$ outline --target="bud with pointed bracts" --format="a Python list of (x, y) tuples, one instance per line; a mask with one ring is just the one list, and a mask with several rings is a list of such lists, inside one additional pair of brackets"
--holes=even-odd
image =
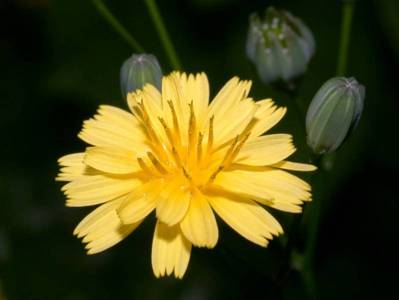
[(343, 142), (348, 135), (355, 129), (359, 121), (363, 109), (365, 93), (365, 87), (357, 82), (355, 78), (336, 77), (327, 81), (319, 90), (314, 97), (308, 109), (306, 119), (307, 143), (314, 153), (321, 154), (334, 152)]
[(141, 88), (148, 83), (152, 84), (160, 90), (161, 88), (161, 83), (163, 74), (159, 63), (157, 59), (154, 55), (148, 54), (134, 54), (123, 63), (120, 73), (120, 77), (121, 91), (123, 96), (126, 97), (127, 94)]
[(312, 33), (302, 21), (288, 12), (269, 7), (263, 20), (257, 13), (250, 15), (250, 24), (247, 39), (246, 51), (248, 57), (255, 65), (263, 83), (270, 84), (280, 80), (287, 83), (304, 73), (310, 60), (314, 53), (315, 49), (315, 43)]

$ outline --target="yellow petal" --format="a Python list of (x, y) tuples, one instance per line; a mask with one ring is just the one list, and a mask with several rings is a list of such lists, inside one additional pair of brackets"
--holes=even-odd
[(83, 242), (88, 244), (84, 247), (88, 250), (88, 254), (94, 254), (106, 250), (119, 242), (132, 232), (141, 223), (139, 222), (133, 224), (123, 225), (120, 221), (118, 215), (116, 214), (116, 210), (124, 199), (123, 197), (105, 204), (104, 204), (97, 208), (84, 218), (75, 229), (74, 234), (83, 239)]
[(250, 139), (261, 135), (278, 123), (282, 119), (286, 112), (286, 107), (281, 107), (277, 108), (271, 99), (267, 99), (265, 100), (257, 101), (258, 110), (256, 112), (255, 117), (257, 120), (257, 122), (251, 130)]
[(236, 196), (235, 198), (230, 198), (234, 195), (223, 195), (223, 193), (210, 195), (207, 199), (217, 214), (232, 228), (245, 238), (259, 245), (264, 246), (268, 245), (268, 239), (272, 239), (273, 235), (277, 235), (283, 232), (279, 223), (263, 208), (253, 201), (251, 200)]
[(215, 217), (213, 212), (207, 201), (201, 193), (198, 191), (194, 193), (194, 194), (187, 213), (184, 218), (180, 224), (180, 227), (185, 237), (194, 245), (198, 247), (205, 247), (212, 248), (216, 245), (218, 238), (218, 229)]
[(97, 175), (93, 176), (87, 176), (73, 181), (63, 186), (62, 189), (68, 198), (67, 202), (67, 206), (88, 206), (106, 202), (127, 194), (132, 191), (138, 186), (142, 184), (140, 180), (136, 178), (114, 177), (103, 175)]
[(79, 153), (75, 153), (66, 155), (58, 159), (58, 164), (59, 162), (60, 166), (72, 166), (77, 165), (77, 166), (81, 165), (83, 158), (83, 157), (85, 153), (83, 152)]
[(115, 245), (121, 241), (131, 233), (139, 226), (141, 222), (137, 223), (126, 225), (119, 224), (116, 228), (114, 228), (110, 231), (105, 233), (99, 238), (88, 243), (85, 248), (87, 249), (87, 254), (92, 255), (90, 254), (95, 254), (103, 251)]
[(181, 221), (186, 213), (188, 209), (190, 203), (191, 197), (191, 193), (185, 189), (180, 186), (179, 181), (166, 185), (160, 194), (157, 203), (156, 212), (156, 216), (164, 223), (171, 226)]
[(317, 167), (313, 165), (309, 164), (300, 163), (287, 161), (281, 161), (281, 162), (271, 165), (271, 167), (272, 167), (289, 170), (298, 171), (305, 171), (303, 172), (313, 171), (317, 170)]
[(215, 115), (214, 121), (214, 125), (215, 141), (218, 143), (222, 143), (234, 138), (239, 134), (244, 131), (252, 120), (256, 112), (257, 108), (253, 100), (248, 98), (241, 101), (235, 105), (229, 110), (222, 115)]
[(164, 118), (163, 106), (162, 101), (161, 95), (157, 89), (150, 85), (146, 85), (143, 90), (137, 90), (133, 93), (128, 94), (127, 99), (128, 105), (131, 111), (136, 115), (135, 108), (140, 107), (141, 111), (143, 106), (146, 114), (147, 122), (143, 127), (151, 127), (156, 136), (161, 142), (165, 143), (167, 140), (163, 127), (158, 118)]
[(127, 224), (134, 223), (144, 218), (155, 209), (157, 201), (157, 197), (161, 191), (163, 185), (159, 181), (155, 180), (140, 187), (130, 194), (128, 196), (124, 202), (120, 206), (117, 211), (122, 223)]
[[(236, 77), (234, 77), (225, 84), (225, 85), (216, 96), (209, 106), (208, 118), (214, 117), (214, 138), (217, 143), (221, 144), (237, 136), (247, 126), (254, 116), (257, 108), (253, 100), (247, 97), (251, 87), (251, 81), (241, 81)], [(207, 125), (209, 127), (209, 119)]]
[(292, 136), (288, 134), (275, 134), (271, 135), (261, 136), (247, 142), (242, 148), (235, 162), (242, 164), (254, 165), (263, 166), (269, 165), (277, 163), (286, 158), (295, 152), (295, 148), (292, 143)]
[(152, 265), (153, 271), (156, 277), (160, 277), (174, 273), (175, 277), (182, 278), (187, 268), (189, 262), (191, 251), (191, 243), (185, 239), (178, 225), (170, 227), (158, 221), (155, 230), (152, 247)]
[(162, 104), (162, 97), (160, 91), (154, 86), (150, 84), (146, 84), (142, 90), (147, 95), (148, 101), (150, 101), (156, 105), (157, 107), (161, 108)]
[(94, 116), (94, 119), (90, 119), (84, 122), (82, 131), (79, 133), (79, 137), (86, 142), (92, 145), (102, 147), (112, 147), (129, 151), (141, 154), (149, 150), (146, 144), (147, 139), (145, 133), (134, 116), (127, 112), (112, 106), (100, 106), (98, 114)]
[(240, 81), (238, 77), (234, 77), (228, 81), (215, 97), (211, 103), (209, 109), (208, 116), (210, 117), (214, 115), (216, 119), (217, 118), (221, 118), (226, 112), (239, 103), (243, 99), (247, 97), (251, 87), (251, 81)]
[(183, 142), (187, 141), (188, 135), (188, 125), (190, 117), (190, 110), (189, 106), (194, 99), (189, 99), (184, 95), (184, 91), (187, 84), (186, 74), (178, 75), (178, 72), (173, 72), (170, 76), (164, 77), (162, 83), (162, 94), (163, 106), (164, 118), (170, 128), (174, 128), (173, 115), (169, 102), (173, 103), (173, 109), (176, 114), (177, 119), (178, 123), (179, 132)]
[(295, 176), (281, 170), (263, 167), (262, 169), (253, 167), (253, 172), (250, 167), (249, 170), (237, 169), (220, 173), (214, 181), (214, 185), (222, 188), (227, 191), (247, 196), (261, 203), (280, 210), (296, 213), (301, 211), (300, 205), (305, 201), (309, 201), (311, 198), (310, 187), (307, 183)]
[(58, 162), (61, 167), (60, 172), (56, 178), (57, 181), (72, 181), (81, 178), (85, 176), (96, 175), (100, 174), (100, 172), (90, 167), (83, 163), (83, 159), (85, 155), (84, 151), (83, 153), (77, 153), (66, 155), (60, 158)]
[(78, 236), (80, 238), (86, 235), (96, 227), (100, 226), (108, 222), (103, 222), (113, 215), (113, 211), (117, 209), (125, 198), (125, 196), (114, 200), (101, 205), (95, 209), (90, 213), (78, 224), (73, 233), (73, 234)]
[[(202, 130), (205, 123), (205, 119), (207, 116), (209, 97), (209, 83), (207, 77), (205, 73), (193, 74), (186, 75), (185, 73), (173, 72), (171, 75), (175, 80), (180, 92), (180, 102), (183, 109), (182, 113), (187, 115), (188, 118), (190, 111), (188, 106), (192, 101), (197, 124), (199, 129)], [(183, 131), (188, 129), (186, 125), (185, 127), (181, 128)], [(188, 123), (188, 119), (187, 117), (184, 122)]]
[(86, 149), (86, 154), (84, 159), (84, 163), (98, 170), (109, 173), (114, 174), (127, 174), (137, 172), (141, 170), (141, 168), (138, 163), (137, 158), (135, 153), (131, 151), (121, 150), (116, 148), (96, 147), (90, 147)]
[(193, 100), (193, 104), (198, 123), (200, 128), (204, 125), (205, 119), (207, 116), (208, 107), (209, 99), (209, 83), (206, 74), (202, 72), (198, 74), (197, 73), (195, 77), (190, 74), (187, 81), (187, 86), (185, 90), (185, 94)]

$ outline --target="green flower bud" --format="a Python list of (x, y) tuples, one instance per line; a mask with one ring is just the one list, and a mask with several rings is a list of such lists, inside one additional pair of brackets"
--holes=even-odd
[(250, 16), (250, 23), (247, 38), (246, 52), (248, 57), (255, 65), (262, 82), (269, 84), (278, 81), (289, 82), (305, 72), (308, 64), (315, 51), (315, 44), (313, 36), (311, 32), (308, 28), (300, 19), (295, 17), (288, 12), (269, 7), (263, 20), (255, 13)]
[(363, 109), (365, 93), (365, 87), (359, 84), (355, 78), (336, 77), (329, 80), (321, 87), (314, 97), (307, 112), (306, 120), (307, 142), (310, 148), (317, 154), (329, 153), (333, 152), (341, 145), (344, 140), (356, 127), (359, 121)]
[(133, 91), (137, 89), (141, 89), (145, 84), (149, 83), (157, 87), (160, 91), (161, 87), (161, 83), (163, 74), (160, 66), (155, 56), (150, 54), (134, 54), (124, 62), (121, 68), (120, 75), (120, 80), (122, 96), (125, 97), (128, 93)]

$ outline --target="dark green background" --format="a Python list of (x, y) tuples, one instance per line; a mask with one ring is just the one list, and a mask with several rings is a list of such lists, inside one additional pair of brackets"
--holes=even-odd
[[(153, 215), (133, 234), (120, 244), (102, 254), (87, 257), (81, 243), (72, 234), (73, 228), (91, 208), (64, 208), (64, 197), (60, 191), (61, 184), (54, 181), (57, 171), (56, 159), (65, 154), (82, 150), (84, 145), (76, 136), (84, 119), (91, 116), (99, 104), (111, 104), (125, 108), (119, 89), (119, 71), (121, 63), (133, 52), (98, 14), (89, 1), (65, 0), (0, 0), (0, 299), (64, 299), (68, 300), (107, 299), (308, 299), (298, 272), (285, 267), (284, 237), (274, 240), (267, 249), (250, 244), (220, 222), (221, 237), (215, 250), (194, 249), (184, 280), (155, 279), (151, 271), (150, 254), (154, 221)], [(398, 135), (399, 5), (397, 0), (358, 0), (356, 8), (347, 75), (355, 76), (367, 89), (364, 112), (357, 131), (337, 153), (333, 170), (326, 178), (317, 179), (314, 201), (322, 201), (323, 209), (316, 252), (316, 278), (320, 299), (395, 299), (399, 297), (398, 274), (399, 211), (398, 198)], [(278, 104), (289, 106), (287, 117), (272, 131), (293, 133), (299, 150), (294, 159), (304, 160), (304, 135), (290, 100), (284, 95), (262, 85), (244, 53), (248, 15), (254, 11), (261, 11), (271, 4), (291, 11), (305, 21), (314, 33), (318, 49), (299, 90), (303, 111), (320, 85), (334, 75), (339, 37), (340, 0), (302, 0), (260, 1), (218, 0), (159, 1), (161, 10), (186, 72), (205, 71), (210, 78), (212, 95), (234, 74), (254, 81), (252, 94), (257, 99), (272, 96)], [(109, 1), (110, 9), (149, 52), (158, 57), (166, 74), (171, 70), (142, 1)], [(300, 227), (293, 228), (291, 215), (273, 212), (282, 223), (287, 232), (296, 231), (295, 247), (299, 253), (303, 251), (306, 238), (307, 213)]]

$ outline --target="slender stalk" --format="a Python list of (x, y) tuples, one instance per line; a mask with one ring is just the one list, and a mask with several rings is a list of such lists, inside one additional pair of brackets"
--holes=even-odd
[(144, 48), (140, 45), (126, 29), (114, 16), (103, 2), (102, 0), (92, 0), (93, 5), (95, 6), (98, 11), (115, 31), (136, 51), (139, 52), (144, 52)]
[(350, 41), (351, 28), (354, 11), (355, 6), (354, 1), (344, 1), (342, 8), (342, 20), (341, 25), (340, 42), (336, 72), (337, 76), (344, 76), (346, 72), (349, 43)]
[[(314, 272), (314, 258), (315, 252), (318, 233), (319, 222), (320, 218), (321, 197), (319, 197), (313, 201), (309, 208), (309, 212), (308, 237), (305, 250), (303, 264), (302, 277), (306, 286), (308, 294), (314, 298), (318, 297), (317, 296), (317, 289), (316, 278)], [(320, 176), (321, 174), (317, 174)]]
[[(308, 238), (304, 255), (304, 262), (302, 274), (305, 283), (309, 293), (312, 298), (317, 298), (317, 288), (314, 271), (314, 258), (315, 254), (321, 214), (322, 208), (322, 194), (320, 190), (319, 193), (316, 192), (317, 199), (313, 202), (310, 208), (309, 213)], [(354, 0), (347, 0), (343, 2), (342, 13), (342, 17), (340, 39), (340, 43), (337, 64), (337, 68), (336, 72), (337, 76), (344, 76), (346, 73), (348, 52), (350, 40), (351, 27), (354, 11)], [(320, 181), (326, 180), (325, 177), (328, 170), (325, 168), (328, 162), (332, 165), (332, 157), (323, 156), (318, 163), (319, 171), (319, 175), (318, 177)], [(312, 186), (319, 187), (319, 185), (314, 182)]]
[(145, 0), (146, 5), (148, 9), (150, 15), (158, 33), (162, 44), (172, 67), (177, 70), (181, 69), (181, 64), (179, 60), (170, 38), (163, 21), (155, 0)]

